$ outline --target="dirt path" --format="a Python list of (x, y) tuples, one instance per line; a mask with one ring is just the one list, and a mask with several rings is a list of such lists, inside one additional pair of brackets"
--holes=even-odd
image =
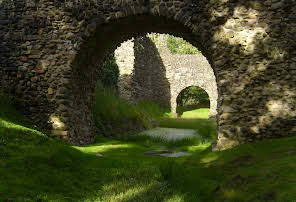
[(200, 138), (200, 134), (199, 136), (196, 131), (191, 129), (185, 129), (167, 128), (153, 128), (155, 129), (148, 130), (141, 133), (140, 134), (148, 135), (152, 137), (158, 137), (163, 138), (169, 141), (174, 141), (183, 139), (192, 138), (197, 137), (195, 138)]

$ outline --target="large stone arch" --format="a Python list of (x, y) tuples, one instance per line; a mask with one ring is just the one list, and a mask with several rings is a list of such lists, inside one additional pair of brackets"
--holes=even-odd
[(219, 94), (218, 105), (218, 128), (216, 149), (223, 149), (244, 143), (275, 137), (279, 137), (295, 133), (295, 87), (296, 64), (295, 39), (295, 1), (261, 1), (227, 0), (210, 1), (206, 0), (172, 1), (153, 0), (149, 1), (109, 0), (56, 1), (46, 0), (39, 1), (27, 0), (22, 1), (4, 0), (0, 2), (1, 27), (0, 32), (1, 50), (0, 66), (1, 88), (18, 98), (24, 110), (38, 125), (52, 129), (53, 134), (60, 135), (67, 141), (74, 144), (84, 144), (92, 142), (94, 125), (91, 113), (94, 87), (104, 53), (113, 50), (121, 42), (134, 36), (148, 32), (167, 33), (182, 37), (199, 48), (207, 58), (214, 70), (217, 80)]

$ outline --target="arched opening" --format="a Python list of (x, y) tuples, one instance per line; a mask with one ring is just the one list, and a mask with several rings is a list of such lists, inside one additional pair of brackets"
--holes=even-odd
[[(87, 40), (79, 46), (79, 50), (71, 65), (73, 70), (73, 77), (72, 90), (74, 97), (74, 103), (73, 107), (76, 108), (77, 114), (71, 117), (72, 123), (76, 122), (80, 123), (84, 122), (87, 124), (71, 124), (74, 134), (69, 136), (70, 141), (76, 142), (76, 138), (81, 138), (81, 134), (86, 137), (85, 139), (92, 140), (92, 128), (96, 128), (90, 114), (93, 106), (93, 99), (96, 83), (99, 77), (102, 62), (106, 54), (106, 53), (113, 52), (119, 44), (131, 38), (146, 35), (146, 33), (154, 32), (161, 33), (166, 33), (181, 37), (188, 41), (202, 51), (204, 55), (208, 55), (205, 48), (200, 44), (204, 41), (192, 33), (192, 31), (176, 21), (161, 17), (157, 17), (145, 15), (141, 15), (136, 18), (132, 17), (123, 18), (107, 24), (98, 25), (98, 21), (95, 21), (94, 26), (88, 31), (91, 33)], [(212, 60), (209, 57), (209, 62)]]
[[(228, 13), (226, 21), (216, 18), (209, 18), (208, 14), (212, 15), (212, 11), (205, 15), (193, 12), (187, 9), (172, 11), (161, 7), (149, 10), (134, 9), (139, 11), (126, 10), (126, 12), (119, 12), (106, 17), (90, 14), (87, 19), (83, 21), (83, 16), (77, 17), (75, 26), (79, 26), (78, 30), (68, 33), (65, 39), (65, 49), (57, 58), (67, 58), (67, 63), (61, 59), (55, 66), (61, 67), (58, 71), (48, 75), (51, 80), (63, 79), (62, 89), (59, 83), (50, 83), (48, 90), (49, 95), (47, 100), (50, 101), (49, 116), (53, 116), (51, 123), (58, 117), (64, 124), (59, 127), (53, 127), (53, 134), (62, 134), (66, 140), (74, 144), (85, 144), (93, 141), (94, 122), (91, 113), (94, 91), (100, 65), (106, 53), (112, 51), (123, 41), (151, 32), (166, 33), (182, 37), (198, 48), (206, 57), (213, 69), (213, 73), (216, 77), (219, 96), (217, 100), (217, 145), (218, 149), (225, 149), (240, 144), (262, 139), (261, 137), (269, 138), (278, 135), (267, 129), (273, 120), (281, 125), (280, 120), (291, 117), (287, 110), (290, 105), (281, 105), (282, 102), (272, 98), (261, 99), (260, 94), (265, 90), (270, 93), (269, 84), (253, 88), (258, 84), (265, 84), (268, 80), (262, 80), (263, 76), (269, 75), (265, 74), (267, 64), (261, 56), (266, 53), (257, 52), (262, 46), (258, 42), (265, 29), (260, 23), (256, 24), (258, 29), (250, 30), (246, 27), (239, 31), (237, 36), (230, 30), (232, 19), (238, 19), (235, 15), (245, 16), (245, 10), (235, 10), (235, 13)], [(256, 93), (256, 105), (254, 105), (250, 95)], [(283, 113), (278, 113), (277, 105)], [(255, 17), (255, 21), (260, 22), (259, 18)], [(262, 97), (270, 97), (267, 93)], [(275, 128), (278, 133), (283, 131)], [(44, 66), (42, 62), (38, 67)], [(275, 114), (279, 118), (273, 118)], [(292, 129), (289, 125), (287, 130)], [(254, 9), (249, 10), (256, 13)]]
[[(210, 92), (212, 100), (217, 96), (216, 80), (211, 67), (206, 59), (197, 48), (183, 39), (172, 35), (155, 33), (149, 33), (149, 34), (122, 42), (113, 53), (107, 55), (104, 63), (100, 66), (99, 84), (96, 91), (96, 97), (95, 106), (96, 112), (95, 117), (96, 123), (106, 135), (115, 134), (134, 133), (139, 129), (147, 129), (158, 125), (156, 120), (166, 117), (175, 104), (177, 93), (189, 84), (202, 85)], [(216, 105), (213, 104), (214, 111), (210, 114), (216, 114)], [(146, 123), (153, 120), (153, 126)], [(171, 114), (176, 114), (174, 109)], [(216, 98), (213, 102), (217, 102)], [(112, 132), (115, 128), (116, 131)]]
[[(168, 33), (182, 37), (197, 47), (207, 58), (215, 75), (219, 96), (217, 100), (217, 149), (227, 149), (240, 144), (292, 135), (296, 134), (296, 81), (295, 0), (250, 1), (238, 0), (188, 0), (184, 1), (154, 0), (77, 0), (58, 1), (44, 0), (26, 0), (22, 1), (0, 0), (0, 79), (0, 88), (4, 88), (19, 100), (28, 116), (49, 133), (58, 136), (71, 143), (84, 145), (93, 142), (96, 126), (92, 113), (95, 87), (100, 75), (101, 65), (107, 53), (114, 50), (120, 43), (133, 37), (142, 36), (148, 32)], [(17, 193), (13, 190), (1, 194), (1, 198), (22, 198), (22, 194), (30, 200), (53, 200), (60, 198), (95, 200), (103, 192), (109, 195), (114, 189), (118, 195), (128, 194), (116, 200), (131, 201), (161, 201), (168, 200), (199, 201), (279, 200), (283, 197), (283, 201), (291, 199), (293, 186), (280, 194), (280, 184), (274, 182), (274, 177), (283, 170), (282, 161), (290, 167), (289, 161), (293, 159), (294, 145), (277, 140), (248, 146), (217, 154), (211, 154), (195, 148), (198, 154), (192, 158), (177, 160), (176, 167), (169, 163), (163, 168), (153, 166), (153, 170), (149, 171), (150, 164), (141, 161), (124, 162), (121, 156), (144, 157), (137, 154), (131, 155), (126, 151), (126, 147), (116, 147), (112, 144), (103, 150), (110, 150), (110, 159), (107, 151), (106, 158), (95, 159), (94, 153), (84, 146), (86, 154), (76, 159), (77, 152), (61, 148), (52, 141), (48, 141), (43, 138), (38, 141), (20, 128), (12, 132), (19, 133), (16, 139), (5, 129), (0, 133), (5, 133), (1, 146), (1, 156), (6, 157), (0, 161), (0, 167), (12, 174), (4, 177), (8, 187), (14, 183)], [(42, 170), (31, 180), (36, 186), (28, 184), (29, 191), (19, 189), (20, 176), (27, 178), (27, 172)], [(144, 176), (139, 189), (134, 189), (136, 175)], [(175, 90), (176, 94), (188, 86), (202, 86), (195, 83), (189, 83)], [(157, 196), (168, 189), (168, 196), (147, 199), (145, 196)], [(15, 152), (17, 144), (22, 145), (27, 139), (34, 140)], [(279, 170), (267, 168), (274, 161), (278, 162)], [(260, 193), (253, 195), (247, 192), (259, 186)], [(279, 177), (290, 184), (293, 179), (287, 174), (285, 178)], [(51, 180), (51, 172), (62, 174)], [(251, 179), (260, 179), (260, 183), (250, 184)], [(127, 172), (118, 173), (120, 167), (124, 167)], [(32, 144), (38, 144), (38, 150), (34, 151)], [(259, 173), (255, 169), (265, 165)], [(151, 184), (144, 183), (154, 177)], [(176, 101), (176, 97), (171, 96), (171, 102)], [(180, 70), (189, 66), (179, 65)], [(184, 170), (180, 169), (182, 164), (186, 165)], [(67, 171), (77, 174), (73, 177)], [(269, 183), (273, 186), (260, 186)], [(50, 148), (42, 147), (48, 143)], [(267, 148), (276, 148), (269, 152)], [(154, 160), (146, 159), (153, 164)], [(98, 102), (103, 99), (99, 95)], [(46, 182), (43, 188), (39, 186)], [(48, 184), (55, 190), (50, 190)], [(97, 169), (93, 169), (92, 162)], [(128, 189), (121, 189), (122, 185)]]
[(188, 118), (200, 118), (205, 119), (209, 118), (210, 114), (210, 98), (207, 92), (203, 89), (197, 86), (191, 86), (182, 90), (179, 94), (176, 101), (177, 103), (177, 109), (176, 111), (179, 117)]

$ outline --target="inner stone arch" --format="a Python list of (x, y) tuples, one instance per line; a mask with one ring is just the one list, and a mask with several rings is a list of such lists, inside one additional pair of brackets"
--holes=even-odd
[(177, 106), (176, 109), (177, 115), (182, 117), (182, 116), (184, 112), (203, 108), (204, 109), (210, 109), (209, 113), (206, 118), (211, 118), (215, 117), (216, 113), (217, 113), (215, 108), (214, 111), (214, 115), (211, 114), (213, 109), (209, 108), (211, 107), (211, 102), (209, 94), (206, 90), (198, 86), (188, 86), (180, 91), (176, 99)]
[(215, 83), (211, 85), (215, 86), (212, 88), (205, 85), (201, 86), (197, 85), (189, 85), (186, 87), (176, 92), (179, 92), (175, 94), (178, 96), (174, 95), (175, 101), (175, 113), (177, 113), (178, 103), (178, 99), (181, 94), (183, 91), (192, 87), (195, 87), (200, 89), (206, 93), (208, 98), (209, 98), (209, 106), (202, 106), (205, 107), (209, 107), (210, 111), (209, 116), (208, 118), (212, 118), (217, 116), (217, 98), (218, 94), (217, 93), (217, 89)]

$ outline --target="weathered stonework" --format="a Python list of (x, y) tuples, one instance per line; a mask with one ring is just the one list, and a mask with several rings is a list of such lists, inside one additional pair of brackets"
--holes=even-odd
[(148, 34), (147, 36), (139, 38), (134, 41), (130, 40), (121, 44), (121, 46), (116, 49), (115, 54), (116, 61), (119, 68), (120, 75), (118, 83), (119, 92), (120, 96), (132, 101), (146, 100), (157, 101), (171, 107), (171, 111), (176, 114), (177, 102), (176, 104), (177, 97), (181, 91), (190, 86), (197, 86), (202, 88), (209, 94), (211, 106), (210, 116), (213, 117), (217, 115), (217, 104), (218, 94), (215, 75), (210, 65), (207, 60), (202, 54), (192, 55), (186, 55), (172, 54), (166, 44), (167, 35)]
[(296, 0), (177, 0), (173, 1), (167, 0), (79, 0), (55, 1), (49, 0), (1, 0), (0, 5), (0, 64), (1, 88), (6, 92), (16, 97), (26, 115), (42, 128), (47, 128), (67, 141), (74, 144), (87, 144), (94, 140), (93, 130), (94, 124), (92, 117), (93, 94), (100, 66), (106, 52), (113, 51), (122, 42), (149, 32), (166, 33), (182, 37), (197, 47), (207, 58), (213, 69), (216, 76), (219, 95), (218, 102), (218, 128), (216, 149), (226, 149), (239, 144), (295, 134), (296, 116), (295, 108), (296, 102), (296, 44), (295, 40), (296, 28)]
[(123, 43), (120, 47), (116, 49), (115, 54), (116, 61), (119, 69), (119, 77), (117, 87), (118, 85), (119, 95), (133, 102), (137, 102), (141, 100), (147, 100), (160, 102), (168, 107), (170, 106), (170, 99), (171, 95), (170, 88), (170, 84), (166, 76), (166, 72), (167, 70), (162, 61), (159, 53), (156, 46), (149, 38), (145, 37), (141, 37), (134, 40)]

